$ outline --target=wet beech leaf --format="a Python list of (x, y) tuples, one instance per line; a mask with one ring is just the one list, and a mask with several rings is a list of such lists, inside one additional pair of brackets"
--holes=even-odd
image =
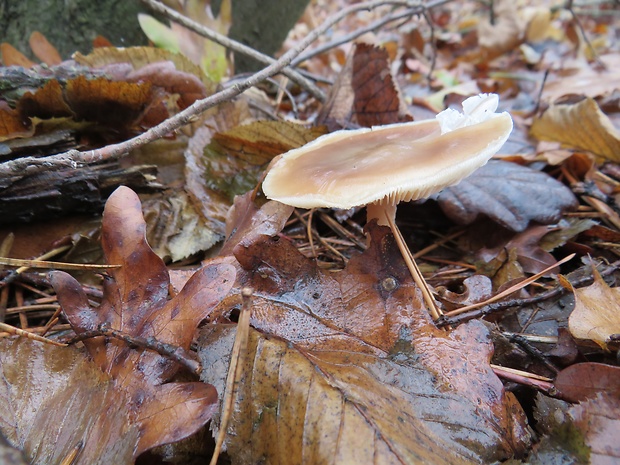
[[(229, 291), (234, 282), (235, 269), (224, 263), (206, 266), (195, 273), (175, 297), (168, 299), (169, 277), (163, 261), (150, 249), (145, 238), (146, 227), (137, 195), (128, 188), (120, 187), (109, 197), (104, 213), (102, 231), (102, 244), (107, 263), (122, 266), (110, 270), (110, 276), (104, 279), (104, 298), (98, 308), (91, 307), (79, 283), (65, 272), (52, 272), (51, 279), (64, 312), (76, 333), (97, 329), (103, 323), (130, 335), (145, 338), (154, 337), (159, 341), (188, 350), (197, 326)], [(101, 390), (100, 413), (110, 409), (122, 416), (122, 423), (136, 431), (129, 448), (131, 461), (144, 451), (161, 444), (177, 441), (195, 432), (210, 419), (216, 408), (217, 394), (213, 386), (199, 382), (170, 382), (178, 371), (179, 365), (153, 351), (132, 347), (115, 338), (97, 337), (83, 341), (84, 345), (106, 381)], [(84, 427), (81, 435), (74, 436), (72, 422), (65, 421), (57, 447), (63, 451), (82, 440), (85, 452), (80, 457), (78, 463), (131, 463), (126, 460), (96, 461), (91, 448), (99, 451), (114, 448), (116, 443), (125, 437), (123, 429), (107, 422), (116, 419), (100, 415), (96, 425)], [(39, 430), (29, 430), (23, 442), (38, 441)], [(73, 397), (87, 396), (78, 383), (74, 388)], [(53, 414), (63, 418), (72, 413), (62, 409)], [(92, 433), (92, 428), (101, 428), (104, 439)], [(49, 422), (51, 417), (42, 414), (42, 422)], [(66, 438), (74, 440), (69, 445), (60, 441)], [(65, 408), (72, 408), (70, 398)], [(35, 463), (50, 463), (46, 459)]]
[(139, 435), (138, 425), (131, 421), (131, 411), (126, 407), (130, 399), (124, 391), (114, 387), (112, 379), (104, 373), (81, 352), (72, 347), (65, 348), (39, 344), (26, 339), (1, 339), (0, 347), (0, 429), (9, 442), (20, 449), (32, 464), (45, 464), (60, 463), (78, 445), (83, 442), (78, 464), (130, 464)]
[[(496, 460), (522, 454), (529, 441), (523, 413), (513, 395), (506, 392), (488, 364), (493, 350), (484, 325), (474, 321), (451, 332), (437, 329), (431, 321), (388, 228), (367, 225), (373, 240), (367, 252), (351, 259), (346, 269), (338, 274), (321, 271), (314, 261), (302, 256), (286, 239), (256, 235), (252, 242), (240, 241), (232, 248), (239, 263), (238, 285), (254, 288), (252, 311), (252, 336), (227, 442), (228, 451), (237, 463), (330, 463), (335, 460), (340, 463), (472, 463)], [(206, 334), (199, 344), (201, 357), (213, 357), (208, 348), (222, 337), (221, 331), (213, 342)], [(238, 301), (235, 294), (223, 302), (218, 312), (228, 312)], [(204, 373), (205, 381), (220, 384), (215, 373)]]
[(578, 204), (571, 191), (561, 183), (545, 173), (512, 163), (499, 160), (492, 160), (455, 186), (447, 188), (438, 194), (437, 200), (444, 213), (454, 221), (461, 224), (470, 224), (482, 213), (503, 226), (517, 232), (523, 231), (531, 221), (551, 225), (559, 220), (563, 211), (573, 208)]

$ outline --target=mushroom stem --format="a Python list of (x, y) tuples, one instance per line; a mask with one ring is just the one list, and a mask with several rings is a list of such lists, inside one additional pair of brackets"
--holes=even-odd
[(442, 313), (437, 306), (430, 289), (416, 263), (408, 247), (405, 242), (403, 237), (393, 218), (394, 217), (386, 216), (388, 224), (396, 240), (397, 245), (414, 281), (421, 291), (425, 302), (434, 321), (439, 319)]
[(390, 225), (390, 219), (394, 224), (396, 213), (396, 205), (387, 203), (383, 203), (379, 202), (374, 202), (367, 205), (367, 223), (371, 220), (376, 218), (379, 225), (388, 226)]

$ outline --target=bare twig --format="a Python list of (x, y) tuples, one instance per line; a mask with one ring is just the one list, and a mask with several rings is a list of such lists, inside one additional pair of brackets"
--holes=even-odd
[[(444, 316), (437, 322), (438, 326), (456, 325), (469, 320), (508, 309), (514, 307), (521, 307), (534, 304), (554, 298), (559, 297), (570, 292), (559, 284), (557, 287), (532, 297), (495, 302), (478, 309), (450, 317)], [(575, 288), (593, 283), (594, 277), (591, 275), (582, 278), (570, 281), (571, 285)], [(602, 277), (608, 276), (620, 268), (620, 260), (609, 265), (604, 269), (600, 271)]]
[(110, 328), (109, 324), (105, 323), (100, 325), (98, 329), (90, 331), (84, 331), (67, 342), (71, 345), (84, 340), (102, 336), (111, 337), (121, 340), (130, 345), (151, 350), (180, 364), (193, 373), (200, 374), (202, 368), (200, 364), (193, 358), (191, 354), (182, 347), (162, 342), (153, 337), (145, 338), (131, 335), (122, 331)]
[[(241, 43), (235, 41), (224, 35), (220, 34), (201, 24), (190, 19), (169, 7), (156, 0), (141, 0), (154, 11), (163, 15), (198, 34), (232, 51), (246, 55), (262, 63), (269, 65), (275, 63), (275, 59)], [(325, 101), (325, 95), (320, 89), (309, 80), (293, 69), (287, 66), (281, 72), (320, 101)]]
[(339, 46), (352, 41), (366, 33), (376, 31), (387, 24), (413, 16), (422, 10), (418, 7), (389, 14), (375, 21), (364, 27), (357, 29), (350, 33), (339, 37), (333, 40), (323, 44), (301, 55), (292, 62), (292, 66), (296, 66), (314, 57), (324, 53)]

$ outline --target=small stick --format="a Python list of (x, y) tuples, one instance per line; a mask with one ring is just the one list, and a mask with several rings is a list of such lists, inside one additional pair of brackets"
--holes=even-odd
[(57, 346), (64, 347), (68, 344), (61, 343), (38, 335), (33, 333), (4, 323), (0, 323), (0, 331), (7, 332), (7, 333), (23, 337), (40, 342), (51, 344)]
[(243, 288), (241, 291), (243, 302), (242, 308), (237, 325), (237, 331), (232, 351), (230, 364), (226, 382), (225, 394), (222, 403), (222, 415), (214, 452), (211, 460), (210, 465), (216, 465), (224, 441), (226, 436), (226, 431), (229, 420), (233, 410), (233, 404), (241, 378), (247, 352), (247, 347), (249, 336), (250, 321), (252, 300), (251, 301), (252, 291), (250, 288)]
[(515, 292), (532, 283), (551, 270), (572, 259), (576, 255), (574, 253), (559, 261), (555, 264), (532, 276), (509, 288), (482, 302), (462, 307), (458, 309), (445, 313), (446, 318), (453, 316), (482, 307), (506, 297)]
[(491, 367), (497, 376), (520, 384), (532, 387), (550, 395), (554, 394), (555, 389), (550, 378), (543, 377), (535, 374), (514, 369), (491, 364)]
[[(122, 265), (108, 265), (86, 264), (80, 264), (60, 262), (42, 260), (38, 259), (21, 259), (0, 257), (0, 265), (19, 267), (14, 273), (20, 274), (30, 268), (60, 269), (73, 270), (98, 270), (114, 268), (120, 268)], [(60, 249), (66, 250), (69, 246)], [(57, 252), (57, 249), (51, 252)]]

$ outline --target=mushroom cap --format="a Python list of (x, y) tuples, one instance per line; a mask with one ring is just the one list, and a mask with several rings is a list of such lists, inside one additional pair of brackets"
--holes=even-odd
[(484, 164), (501, 148), (512, 130), (512, 119), (508, 113), (494, 113), (497, 106), (497, 96), (493, 94), (482, 94), (464, 101), (465, 113), (448, 110), (440, 113), (435, 119), (330, 133), (280, 156), (274, 163), (263, 181), (263, 191), (267, 197), (295, 207), (308, 208), (326, 207), (346, 209), (373, 203), (382, 203), (395, 205), (399, 202), (426, 198), (448, 186), (456, 184)]

